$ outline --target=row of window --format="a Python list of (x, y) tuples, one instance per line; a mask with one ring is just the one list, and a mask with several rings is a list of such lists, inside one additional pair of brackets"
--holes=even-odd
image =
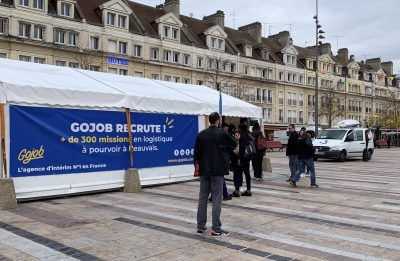
[(283, 72), (279, 72), (279, 80), (282, 81), (290, 82), (294, 83), (303, 84), (304, 80), (304, 76), (303, 74), (299, 75), (295, 73), (287, 72), (285, 78), (285, 73)]
[(262, 103), (273, 103), (273, 92), (272, 90), (264, 89), (257, 88), (256, 93), (256, 101)]
[[(37, 63), (40, 64), (45, 64), (46, 62), (46, 58), (34, 56), (24, 55), (19, 55), (18, 58), (20, 61)], [(73, 68), (80, 68), (80, 64), (77, 62), (68, 61), (62, 60), (56, 60), (55, 63), (56, 66), (60, 66), (64, 67), (67, 66)], [(88, 68), (84, 68), (94, 71), (100, 71), (100, 66), (94, 65), (89, 65)], [(6, 58), (6, 54), (0, 54), (0, 58)]]

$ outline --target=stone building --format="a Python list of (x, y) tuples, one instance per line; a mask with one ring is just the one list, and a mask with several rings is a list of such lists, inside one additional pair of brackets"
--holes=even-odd
[(359, 62), (345, 49), (340, 49), (336, 55), (332, 53), (330, 43), (318, 47), (299, 47), (294, 44), (289, 32), (285, 31), (263, 38), (261, 23), (257, 22), (234, 29), (225, 26), (225, 16), (223, 11), (218, 11), (200, 20), (180, 14), (180, 0), (165, 0), (164, 4), (154, 7), (124, 0), (0, 0), (0, 56), (28, 62), (52, 64), (161, 80), (202, 85), (207, 85), (262, 107), (266, 130), (285, 128), (290, 123), (305, 125), (314, 123), (314, 96), (316, 56), (320, 56), (319, 72), (321, 119), (322, 125), (330, 125), (344, 118), (356, 119), (366, 123), (372, 116), (387, 113), (387, 102), (399, 98), (399, 88), (396, 84), (392, 62), (383, 62), (378, 58)]

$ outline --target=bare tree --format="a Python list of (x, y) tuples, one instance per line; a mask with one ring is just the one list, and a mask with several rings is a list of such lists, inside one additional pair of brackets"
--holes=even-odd
[(341, 103), (341, 98), (342, 98), (339, 93), (335, 92), (332, 88), (329, 88), (328, 90), (324, 92), (321, 96), (321, 102), (319, 110), (319, 117), (326, 117), (327, 119), (328, 127), (331, 128), (333, 124), (334, 120), (345, 115), (345, 107), (344, 109)]

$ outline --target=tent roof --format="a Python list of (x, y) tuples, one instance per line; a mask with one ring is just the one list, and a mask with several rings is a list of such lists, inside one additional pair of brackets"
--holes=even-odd
[[(96, 72), (49, 65), (30, 63), (6, 59), (0, 59), (0, 102), (7, 103), (34, 104), (38, 105), (107, 108), (129, 108), (136, 111), (198, 115), (207, 115), (219, 109), (219, 94), (216, 90), (203, 86), (181, 84), (128, 76), (123, 76), (107, 73)], [(236, 98), (223, 94), (223, 115), (227, 116), (261, 118), (262, 113), (260, 108)]]

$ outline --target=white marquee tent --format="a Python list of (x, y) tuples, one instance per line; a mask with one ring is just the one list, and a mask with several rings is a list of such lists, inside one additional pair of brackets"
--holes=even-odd
[[(218, 111), (219, 94), (216, 90), (203, 86), (180, 84), (135, 77), (123, 76), (105, 73), (81, 70), (71, 68), (22, 62), (6, 59), (0, 59), (0, 102), (7, 103), (37, 104), (55, 106), (113, 108), (128, 108), (138, 111), (198, 115), (207, 115), (214, 111)], [(258, 118), (262, 117), (260, 108), (233, 97), (223, 94), (223, 114), (227, 116)]]
[[(120, 110), (127, 108), (139, 112), (164, 113), (191, 115), (198, 115), (200, 129), (204, 128), (205, 116), (219, 109), (219, 92), (204, 86), (173, 83), (148, 79), (75, 69), (71, 68), (48, 65), (29, 63), (6, 59), (0, 59), (0, 103), (5, 104), (5, 130), (6, 156), (10, 150), (9, 135), (9, 117), (7, 108), (10, 104), (62, 108), (72, 108), (106, 110)], [(124, 185), (124, 171), (108, 171), (94, 175), (85, 175), (85, 174), (24, 177), (13, 178), (18, 199), (26, 198), (48, 196), (117, 188)], [(192, 178), (193, 174), (193, 166), (188, 165), (165, 167), (139, 170), (142, 184), (146, 185), (180, 181)], [(262, 113), (260, 108), (233, 97), (223, 94), (223, 115), (235, 117), (262, 118)], [(5, 161), (9, 163), (9, 158)]]

